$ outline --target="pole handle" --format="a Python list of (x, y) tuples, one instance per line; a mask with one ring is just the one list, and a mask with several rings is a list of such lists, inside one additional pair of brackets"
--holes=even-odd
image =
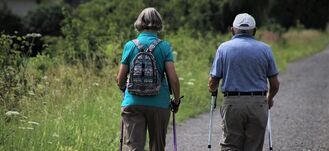
[(218, 90), (214, 91), (216, 92), (211, 92), (213, 93), (210, 95), (215, 96), (217, 97), (218, 93)]
[(212, 108), (215, 109), (217, 105), (216, 101), (218, 93), (218, 88), (216, 91), (211, 93), (212, 96), (212, 100), (211, 104), (213, 105)]

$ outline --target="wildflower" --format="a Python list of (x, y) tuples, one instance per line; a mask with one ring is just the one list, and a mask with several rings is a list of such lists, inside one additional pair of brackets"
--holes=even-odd
[(48, 77), (47, 76), (43, 76), (42, 79), (42, 80), (46, 80)]
[(95, 82), (94, 81), (93, 86), (99, 86), (99, 83)]
[(4, 114), (7, 116), (16, 116), (20, 115), (20, 113), (16, 111), (8, 111)]
[(194, 85), (194, 83), (190, 81), (185, 83), (188, 85)]
[(53, 133), (52, 137), (57, 137), (58, 139), (59, 135), (55, 133), (54, 133)]
[(27, 34), (26, 37), (33, 37), (34, 38), (43, 36), (39, 33), (30, 33), (32, 34)]
[(33, 91), (29, 91), (28, 94), (32, 96), (36, 95), (35, 94)]
[(28, 121), (28, 123), (34, 125), (38, 125), (36, 126), (40, 125), (40, 123), (32, 121)]
[(18, 127), (19, 129), (28, 130), (34, 130), (34, 128), (32, 127)]

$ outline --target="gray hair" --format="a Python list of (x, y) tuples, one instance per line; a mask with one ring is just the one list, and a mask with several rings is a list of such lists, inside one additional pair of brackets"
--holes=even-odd
[(154, 8), (150, 8), (152, 7), (148, 8), (145, 8), (139, 15), (137, 19), (134, 24), (135, 29), (139, 32), (143, 31), (144, 30), (150, 30), (160, 32), (163, 28), (162, 22), (162, 18), (158, 11)]
[(234, 27), (233, 28), (233, 29), (236, 35), (237, 34), (244, 34), (253, 35), (254, 33), (255, 28), (253, 29), (246, 30), (238, 29)]

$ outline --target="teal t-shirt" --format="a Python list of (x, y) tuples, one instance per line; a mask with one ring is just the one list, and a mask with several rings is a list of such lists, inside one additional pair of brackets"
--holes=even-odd
[[(164, 108), (169, 108), (170, 99), (169, 88), (167, 82), (168, 81), (164, 78), (162, 82), (159, 95), (155, 96), (138, 96), (131, 94), (130, 94), (126, 89), (125, 94), (123, 101), (121, 105), (122, 107), (136, 105), (141, 105), (157, 107)], [(164, 77), (165, 66), (165, 62), (174, 60), (173, 57), (172, 48), (168, 42), (164, 41), (161, 41), (156, 47), (153, 51), (153, 54), (155, 58), (157, 64), (157, 68), (159, 72)], [(130, 67), (132, 62), (134, 58), (138, 53), (139, 51), (136, 46), (132, 41), (128, 41), (125, 45), (123, 51), (121, 62), (121, 64), (124, 64), (129, 66)], [(144, 47), (144, 48), (148, 48), (150, 44), (158, 38), (156, 34), (155, 33), (147, 32), (143, 32), (139, 34), (137, 38), (139, 41)]]

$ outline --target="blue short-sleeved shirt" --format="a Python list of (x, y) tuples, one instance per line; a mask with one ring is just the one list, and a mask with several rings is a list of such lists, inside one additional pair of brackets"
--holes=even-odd
[(233, 36), (231, 40), (228, 41), (221, 44), (217, 50), (210, 73), (211, 77), (217, 77), (222, 79), (221, 92), (236, 91), (243, 92), (262, 91), (268, 91), (267, 83), (267, 79), (278, 74), (278, 72), (272, 52), (271, 47), (265, 43), (255, 40), (253, 36), (245, 35), (242, 34)]
[[(164, 108), (169, 108), (169, 103), (170, 99), (169, 88), (167, 82), (168, 81), (164, 78), (162, 82), (159, 95), (155, 96), (138, 96), (130, 94), (126, 89), (124, 99), (121, 105), (122, 106), (141, 105), (157, 107)], [(153, 51), (153, 55), (154, 55), (159, 73), (163, 73), (162, 74), (163, 77), (165, 69), (165, 62), (174, 60), (173, 57), (172, 48), (168, 42), (166, 41), (161, 41), (156, 47)], [(132, 41), (128, 41), (125, 45), (123, 51), (121, 62), (121, 63), (129, 66), (130, 67), (134, 58), (138, 53), (139, 51), (137, 47)], [(149, 32), (143, 32), (139, 34), (137, 38), (144, 47), (144, 48), (148, 48), (150, 44), (158, 38), (156, 34)]]

